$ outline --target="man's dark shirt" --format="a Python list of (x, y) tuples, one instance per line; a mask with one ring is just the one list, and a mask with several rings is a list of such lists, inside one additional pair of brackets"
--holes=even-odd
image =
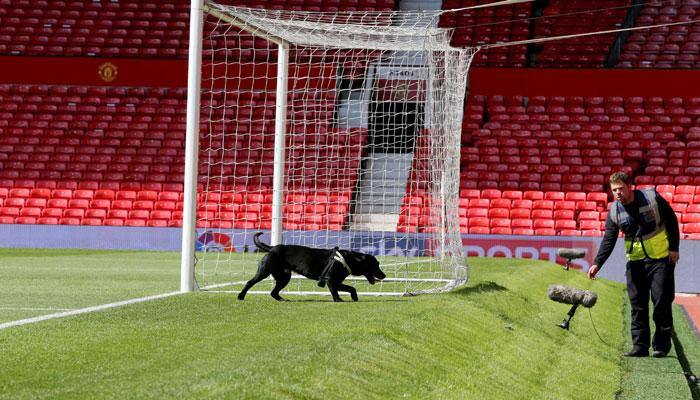
[[(678, 221), (674, 211), (666, 200), (657, 193), (656, 198), (660, 215), (665, 227), (667, 233), (669, 244), (669, 251), (678, 251), (680, 237), (679, 232)], [(605, 226), (605, 233), (596, 257), (594, 263), (601, 268), (612, 252), (619, 234), (619, 228), (612, 220), (611, 213), (608, 213)], [(640, 200), (644, 195), (638, 189), (633, 191), (635, 197), (634, 201), (627, 205), (623, 206), (632, 219), (635, 221), (629, 232), (623, 232), (627, 236), (635, 236), (637, 222), (640, 218), (639, 208)]]

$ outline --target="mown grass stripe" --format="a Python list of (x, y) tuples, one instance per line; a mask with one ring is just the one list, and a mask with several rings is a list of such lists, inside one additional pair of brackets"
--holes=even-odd
[(0, 324), (0, 330), (39, 322), (49, 320), (62, 318), (110, 309), (138, 303), (160, 299), (169, 297), (183, 293), (181, 292), (172, 292), (162, 294), (126, 300), (112, 303), (89, 307), (57, 313), (8, 322)]

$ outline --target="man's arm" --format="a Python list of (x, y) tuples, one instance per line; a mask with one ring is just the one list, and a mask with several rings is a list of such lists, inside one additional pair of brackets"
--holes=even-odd
[(615, 246), (619, 233), (619, 228), (616, 223), (613, 222), (611, 218), (611, 213), (609, 213), (606, 220), (605, 229), (605, 233), (597, 254), (593, 262), (600, 267), (604, 264), (611, 254)]
[(664, 223), (668, 238), (669, 244), (669, 254), (672, 262), (675, 263), (679, 260), (679, 245), (680, 237), (678, 221), (676, 214), (668, 202), (661, 196), (657, 193), (656, 199), (658, 206), (661, 218)]
[(608, 213), (605, 226), (605, 233), (597, 254), (594, 260), (594, 262), (588, 270), (588, 276), (590, 279), (594, 279), (599, 270), (612, 253), (619, 234), (619, 227), (612, 220), (611, 213)]

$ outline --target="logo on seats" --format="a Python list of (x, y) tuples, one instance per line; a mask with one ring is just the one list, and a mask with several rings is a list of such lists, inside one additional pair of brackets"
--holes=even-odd
[(109, 83), (115, 80), (118, 74), (118, 68), (113, 63), (108, 62), (101, 64), (98, 68), (98, 74), (102, 80)]

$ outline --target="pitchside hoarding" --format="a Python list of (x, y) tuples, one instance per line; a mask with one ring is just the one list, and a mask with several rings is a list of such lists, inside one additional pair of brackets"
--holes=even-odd
[[(181, 230), (177, 228), (108, 227), (35, 225), (0, 225), (0, 248), (67, 248), (123, 250), (179, 251), (181, 244)], [(557, 248), (586, 248), (586, 257), (573, 262), (572, 269), (585, 271), (592, 262), (601, 240), (597, 237), (523, 236), (488, 235), (462, 235), (466, 255), (470, 256), (535, 259), (556, 262), (563, 265), (565, 261), (557, 256)], [(308, 242), (325, 243), (330, 247), (350, 243), (351, 249), (375, 255), (408, 256), (419, 256), (430, 255), (429, 236), (374, 232), (336, 232), (290, 231), (285, 233), (285, 240), (296, 242)], [(254, 248), (252, 236), (256, 231), (228, 230), (197, 230), (197, 249), (201, 251), (224, 251), (243, 252)], [(700, 275), (695, 271), (691, 260), (700, 258), (700, 241), (681, 240), (681, 260), (676, 268), (676, 288), (677, 292), (700, 293)], [(616, 249), (598, 276), (620, 282), (625, 282), (625, 262), (623, 240), (618, 240)]]

